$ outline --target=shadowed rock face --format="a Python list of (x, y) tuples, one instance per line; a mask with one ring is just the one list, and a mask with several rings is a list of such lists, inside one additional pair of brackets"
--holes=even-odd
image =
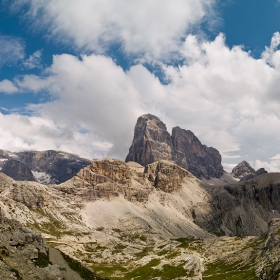
[(5, 162), (1, 170), (1, 172), (2, 172), (10, 177), (11, 177), (16, 180), (20, 180), (35, 181), (35, 179), (32, 173), (30, 168), (24, 163), (18, 160), (10, 159)]
[(159, 160), (166, 160), (173, 161), (180, 166), (190, 171), (196, 176), (200, 178), (203, 177), (208, 179), (212, 177), (218, 178), (223, 175), (223, 168), (221, 164), (221, 155), (216, 149), (202, 145), (198, 138), (190, 131), (185, 130), (178, 127), (173, 128), (172, 132), (172, 136), (169, 134), (164, 123), (158, 118), (150, 114), (146, 114), (138, 118), (135, 128), (133, 142), (129, 150), (129, 153), (126, 158), (126, 162), (130, 161), (134, 161), (144, 166)]
[(177, 126), (172, 131), (172, 141), (175, 152), (175, 156), (173, 158), (174, 162), (180, 166), (188, 170), (192, 173), (197, 177), (203, 177), (207, 179), (210, 177), (218, 178), (223, 175), (223, 167), (221, 164), (221, 156), (218, 150), (211, 147), (207, 147), (206, 145), (202, 145), (198, 138), (189, 130), (184, 130)]
[(254, 174), (249, 174), (245, 176), (243, 178), (242, 177), (240, 181), (246, 181), (256, 177), (260, 175), (268, 173), (264, 168), (262, 168), (258, 169)]
[(268, 226), (268, 222), (274, 218), (280, 218), (280, 173), (268, 173), (244, 182), (239, 182), (235, 184), (228, 185), (221, 187), (213, 187), (211, 190), (211, 198), (210, 202), (211, 208), (207, 217), (202, 214), (196, 213), (197, 218), (196, 223), (212, 232), (217, 232), (220, 230), (228, 235), (234, 236), (235, 235), (244, 237), (250, 235), (260, 235), (266, 231)]

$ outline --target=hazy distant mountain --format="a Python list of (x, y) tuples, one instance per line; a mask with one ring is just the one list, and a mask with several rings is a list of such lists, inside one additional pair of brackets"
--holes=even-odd
[(64, 152), (51, 150), (45, 151), (26, 151), (14, 153), (8, 151), (0, 150), (0, 171), (16, 180), (36, 181), (44, 184), (61, 183), (71, 178), (78, 173), (80, 169), (92, 163), (92, 161), (80, 157), (76, 155)]
[(264, 168), (261, 168), (256, 171), (248, 162), (244, 160), (245, 161), (240, 162), (237, 166), (233, 168), (231, 173), (233, 176), (241, 181), (245, 181), (256, 177), (260, 175), (268, 173)]

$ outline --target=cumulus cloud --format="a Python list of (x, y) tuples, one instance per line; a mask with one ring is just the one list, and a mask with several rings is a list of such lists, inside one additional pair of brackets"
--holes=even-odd
[(256, 160), (253, 165), (256, 170), (260, 168), (264, 168), (269, 172), (280, 172), (280, 160), (266, 161), (264, 161)]
[(204, 20), (209, 19), (209, 14), (215, 4), (216, 0), (175, 0), (171, 1), (167, 0), (135, 0), (131, 1), (125, 0), (121, 0), (117, 1), (113, 0), (85, 0), (81, 2), (74, 0), (52, 0), (48, 1), (34, 0), (25, 0), (14, 4), (14, 8), (21, 7), (22, 4), (30, 4), (29, 15), (36, 26), (40, 26), (46, 30), (58, 40), (65, 42), (74, 42), (75, 46), (82, 49), (101, 53), (113, 44), (120, 44), (125, 53), (148, 58), (169, 56), (173, 52), (177, 52), (178, 48), (186, 34), (197, 24)]
[[(78, 57), (68, 54), (54, 55), (52, 66), (45, 70), (43, 76), (28, 75), (14, 79), (8, 85), (19, 88), (19, 91), (38, 93), (45, 91), (51, 94), (51, 99), (44, 104), (28, 105), (28, 110), (38, 117), (27, 117), (29, 124), (24, 128), (31, 135), (39, 135), (33, 140), (7, 126), (4, 133), (14, 135), (17, 140), (13, 147), (25, 146), (31, 148), (59, 147), (74, 152), (83, 154), (82, 149), (92, 156), (99, 154), (124, 158), (132, 141), (134, 125), (138, 116), (147, 112), (157, 115), (166, 123), (169, 130), (176, 125), (193, 131), (204, 144), (217, 148), (223, 155), (225, 168), (231, 168), (239, 161), (245, 159), (253, 163), (255, 168), (263, 164), (270, 170), (276, 170), (278, 165), (275, 155), (280, 153), (277, 148), (280, 138), (280, 118), (279, 105), (280, 71), (279, 32), (273, 35), (270, 46), (266, 47), (261, 58), (256, 59), (240, 46), (228, 47), (225, 42), (225, 34), (219, 34), (213, 42), (189, 33), (193, 26), (206, 19), (208, 10), (215, 4), (215, 0), (174, 0), (134, 1), (120, 0), (93, 1), (55, 0), (46, 1), (36, 0), (24, 0), (20, 3), (29, 4), (29, 16), (34, 20), (39, 15), (41, 16), (35, 24), (47, 28), (50, 35), (59, 40), (73, 43), (76, 48), (95, 53)], [(139, 58), (138, 64), (125, 71), (110, 58), (104, 55), (106, 49), (115, 44), (121, 45), (123, 53)], [(168, 83), (164, 84), (140, 62), (143, 57), (147, 59), (154, 58), (164, 78)], [(181, 58), (181, 64), (177, 66), (166, 64), (165, 58)], [(22, 116), (1, 116), (8, 123), (16, 122)]]
[(100, 141), (94, 134), (88, 132), (82, 131), (74, 125), (70, 126), (59, 126), (50, 119), (38, 117), (23, 116), (16, 114), (4, 115), (0, 113), (0, 120), (1, 124), (0, 133), (0, 145), (1, 149), (16, 151), (20, 151), (25, 149), (44, 150), (51, 149), (62, 150), (68, 152), (74, 152), (85, 157), (102, 158), (111, 146), (111, 144), (104, 141)]
[(18, 88), (10, 81), (6, 79), (5, 79), (1, 81), (0, 82), (0, 92), (5, 93), (11, 94), (14, 93), (18, 92)]
[(25, 50), (25, 45), (22, 39), (16, 37), (10, 36), (6, 36), (0, 35), (0, 67), (4, 65), (12, 65), (23, 59), (25, 55), (24, 48)]
[(265, 61), (273, 66), (275, 66), (279, 65), (279, 57), (280, 55), (277, 49), (280, 44), (280, 34), (279, 32), (275, 32), (277, 33), (274, 33), (272, 39), (271, 38), (271, 43), (269, 47), (265, 47), (265, 51), (262, 54), (262, 56)]
[(22, 89), (37, 92), (48, 90), (52, 95), (53, 100), (41, 106), (33, 108), (42, 118), (50, 119), (60, 127), (69, 127), (73, 134), (77, 130), (70, 127), (82, 127), (102, 142), (109, 143), (113, 147), (107, 146), (108, 155), (124, 158), (132, 140), (134, 126), (138, 116), (147, 112), (157, 115), (167, 124), (169, 130), (176, 125), (192, 130), (204, 144), (217, 148), (222, 154), (225, 163), (230, 166), (244, 159), (251, 161), (259, 160), (263, 163), (278, 152), (276, 148), (280, 139), (280, 114), (274, 101), (268, 98), (269, 94), (268, 89), (276, 91), (275, 84), (279, 75), (279, 69), (267, 64), (265, 58), (255, 59), (240, 46), (236, 46), (231, 49), (226, 46), (224, 35), (220, 34), (214, 41), (202, 41), (192, 35), (187, 36), (182, 52), (185, 58), (184, 64), (178, 67), (162, 65), (162, 70), (170, 82), (165, 85), (160, 82), (158, 78), (141, 65), (135, 65), (125, 72), (122, 68), (116, 65), (112, 59), (101, 55), (94, 55), (84, 56), (80, 58), (66, 54), (54, 56), (53, 65), (45, 72), (49, 74), (42, 77), (29, 75), (17, 81), (17, 86)]

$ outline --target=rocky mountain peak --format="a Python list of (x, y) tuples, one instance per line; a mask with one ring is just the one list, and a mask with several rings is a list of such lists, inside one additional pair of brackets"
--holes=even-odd
[(236, 178), (240, 179), (240, 181), (245, 181), (256, 177), (260, 175), (268, 173), (264, 168), (261, 168), (256, 171), (247, 161), (243, 160), (243, 161), (239, 163), (236, 167), (233, 168), (231, 174)]
[(171, 137), (166, 128), (166, 125), (157, 117), (150, 114), (146, 114), (139, 117), (136, 124), (134, 132), (134, 136), (133, 141), (128, 154), (126, 158), (126, 162), (131, 161), (137, 162), (144, 166), (148, 164), (152, 163), (161, 159), (168, 160), (172, 160), (173, 153)]
[(215, 149), (202, 144), (192, 131), (183, 129), (177, 126), (172, 129), (172, 137), (168, 132), (165, 124), (156, 116), (150, 114), (146, 114), (139, 117), (136, 124), (134, 132), (134, 138), (128, 154), (126, 158), (126, 162), (133, 161), (145, 166), (159, 160), (169, 160), (188, 170), (196, 176), (200, 178), (203, 177), (207, 179), (212, 177), (218, 178), (223, 175), (223, 168), (221, 164), (221, 156), (218, 150)]
[(231, 172), (235, 178), (241, 179), (247, 175), (254, 174), (255, 174), (256, 171), (247, 161), (243, 160), (242, 162), (238, 163), (238, 165), (232, 169), (232, 172)]

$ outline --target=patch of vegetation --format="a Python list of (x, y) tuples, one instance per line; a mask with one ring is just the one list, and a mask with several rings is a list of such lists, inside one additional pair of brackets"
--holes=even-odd
[(123, 241), (134, 243), (136, 239), (137, 240), (140, 240), (144, 242), (148, 241), (147, 240), (147, 237), (144, 235), (139, 234), (137, 233), (131, 234), (127, 234), (121, 233), (123, 234), (119, 233), (121, 234), (120, 239)]
[(167, 245), (165, 243), (164, 245), (162, 245), (157, 248), (162, 249)]
[(43, 209), (41, 208), (37, 208), (35, 209), (31, 209), (34, 211), (38, 213), (43, 216), (47, 216), (46, 215)]
[(92, 268), (102, 276), (107, 277), (111, 280), (132, 280), (130, 279), (145, 280), (154, 279), (156, 276), (163, 280), (172, 280), (178, 277), (183, 276), (187, 276), (187, 272), (185, 270), (182, 265), (180, 266), (163, 265), (161, 270), (154, 268), (156, 266), (160, 264), (160, 260), (154, 259), (147, 264), (141, 267), (136, 268), (129, 271), (127, 268), (117, 265), (113, 266), (109, 266), (104, 265), (100, 266), (92, 266)]
[(168, 255), (167, 254), (167, 259), (171, 259), (175, 258), (181, 254), (180, 252), (174, 252), (172, 253)]
[(241, 280), (255, 280), (259, 279), (255, 274), (255, 270), (253, 266), (247, 265), (243, 265), (242, 261), (233, 263), (228, 263), (223, 261), (219, 261), (208, 265), (206, 269), (207, 269), (203, 276), (203, 279), (216, 280), (222, 280), (226, 279), (237, 280), (243, 279)]
[(104, 229), (104, 227), (100, 227), (96, 228), (96, 231), (103, 231)]
[(110, 279), (123, 279), (122, 277), (129, 271), (124, 267), (120, 265), (94, 265), (92, 266), (91, 266), (95, 272), (104, 277), (108, 277)]
[(182, 276), (186, 276), (186, 271), (184, 270), (182, 266), (180, 266), (176, 267), (168, 265), (164, 265), (161, 270), (156, 269), (152, 268), (156, 266), (160, 263), (160, 261), (155, 259), (156, 260), (151, 260), (148, 264), (142, 267), (137, 268), (130, 272), (126, 274), (123, 278), (125, 280), (129, 280), (134, 278), (138, 280), (146, 280), (151, 279), (156, 277), (160, 277), (160, 279), (165, 280), (171, 280), (176, 278), (177, 277)]
[(111, 252), (114, 254), (115, 253), (120, 253), (128, 246), (126, 246), (122, 244), (117, 244), (114, 248), (115, 249)]
[(186, 248), (200, 252), (202, 248), (201, 242), (202, 244), (202, 241), (193, 237), (188, 237), (186, 238), (182, 238), (174, 239), (182, 244), (176, 247), (182, 248)]
[(142, 250), (143, 251), (135, 254), (137, 258), (141, 259), (142, 258), (147, 255), (148, 255), (148, 253), (153, 249), (150, 247), (146, 247)]
[(97, 252), (101, 250), (103, 251), (107, 248), (99, 245), (97, 245), (96, 241), (95, 243), (90, 243), (84, 244), (84, 250), (90, 253), (92, 253)]
[(49, 256), (46, 254), (39, 252), (38, 254), (38, 258), (33, 261), (33, 263), (37, 266), (42, 268), (46, 267), (50, 264), (52, 264), (49, 259)]

